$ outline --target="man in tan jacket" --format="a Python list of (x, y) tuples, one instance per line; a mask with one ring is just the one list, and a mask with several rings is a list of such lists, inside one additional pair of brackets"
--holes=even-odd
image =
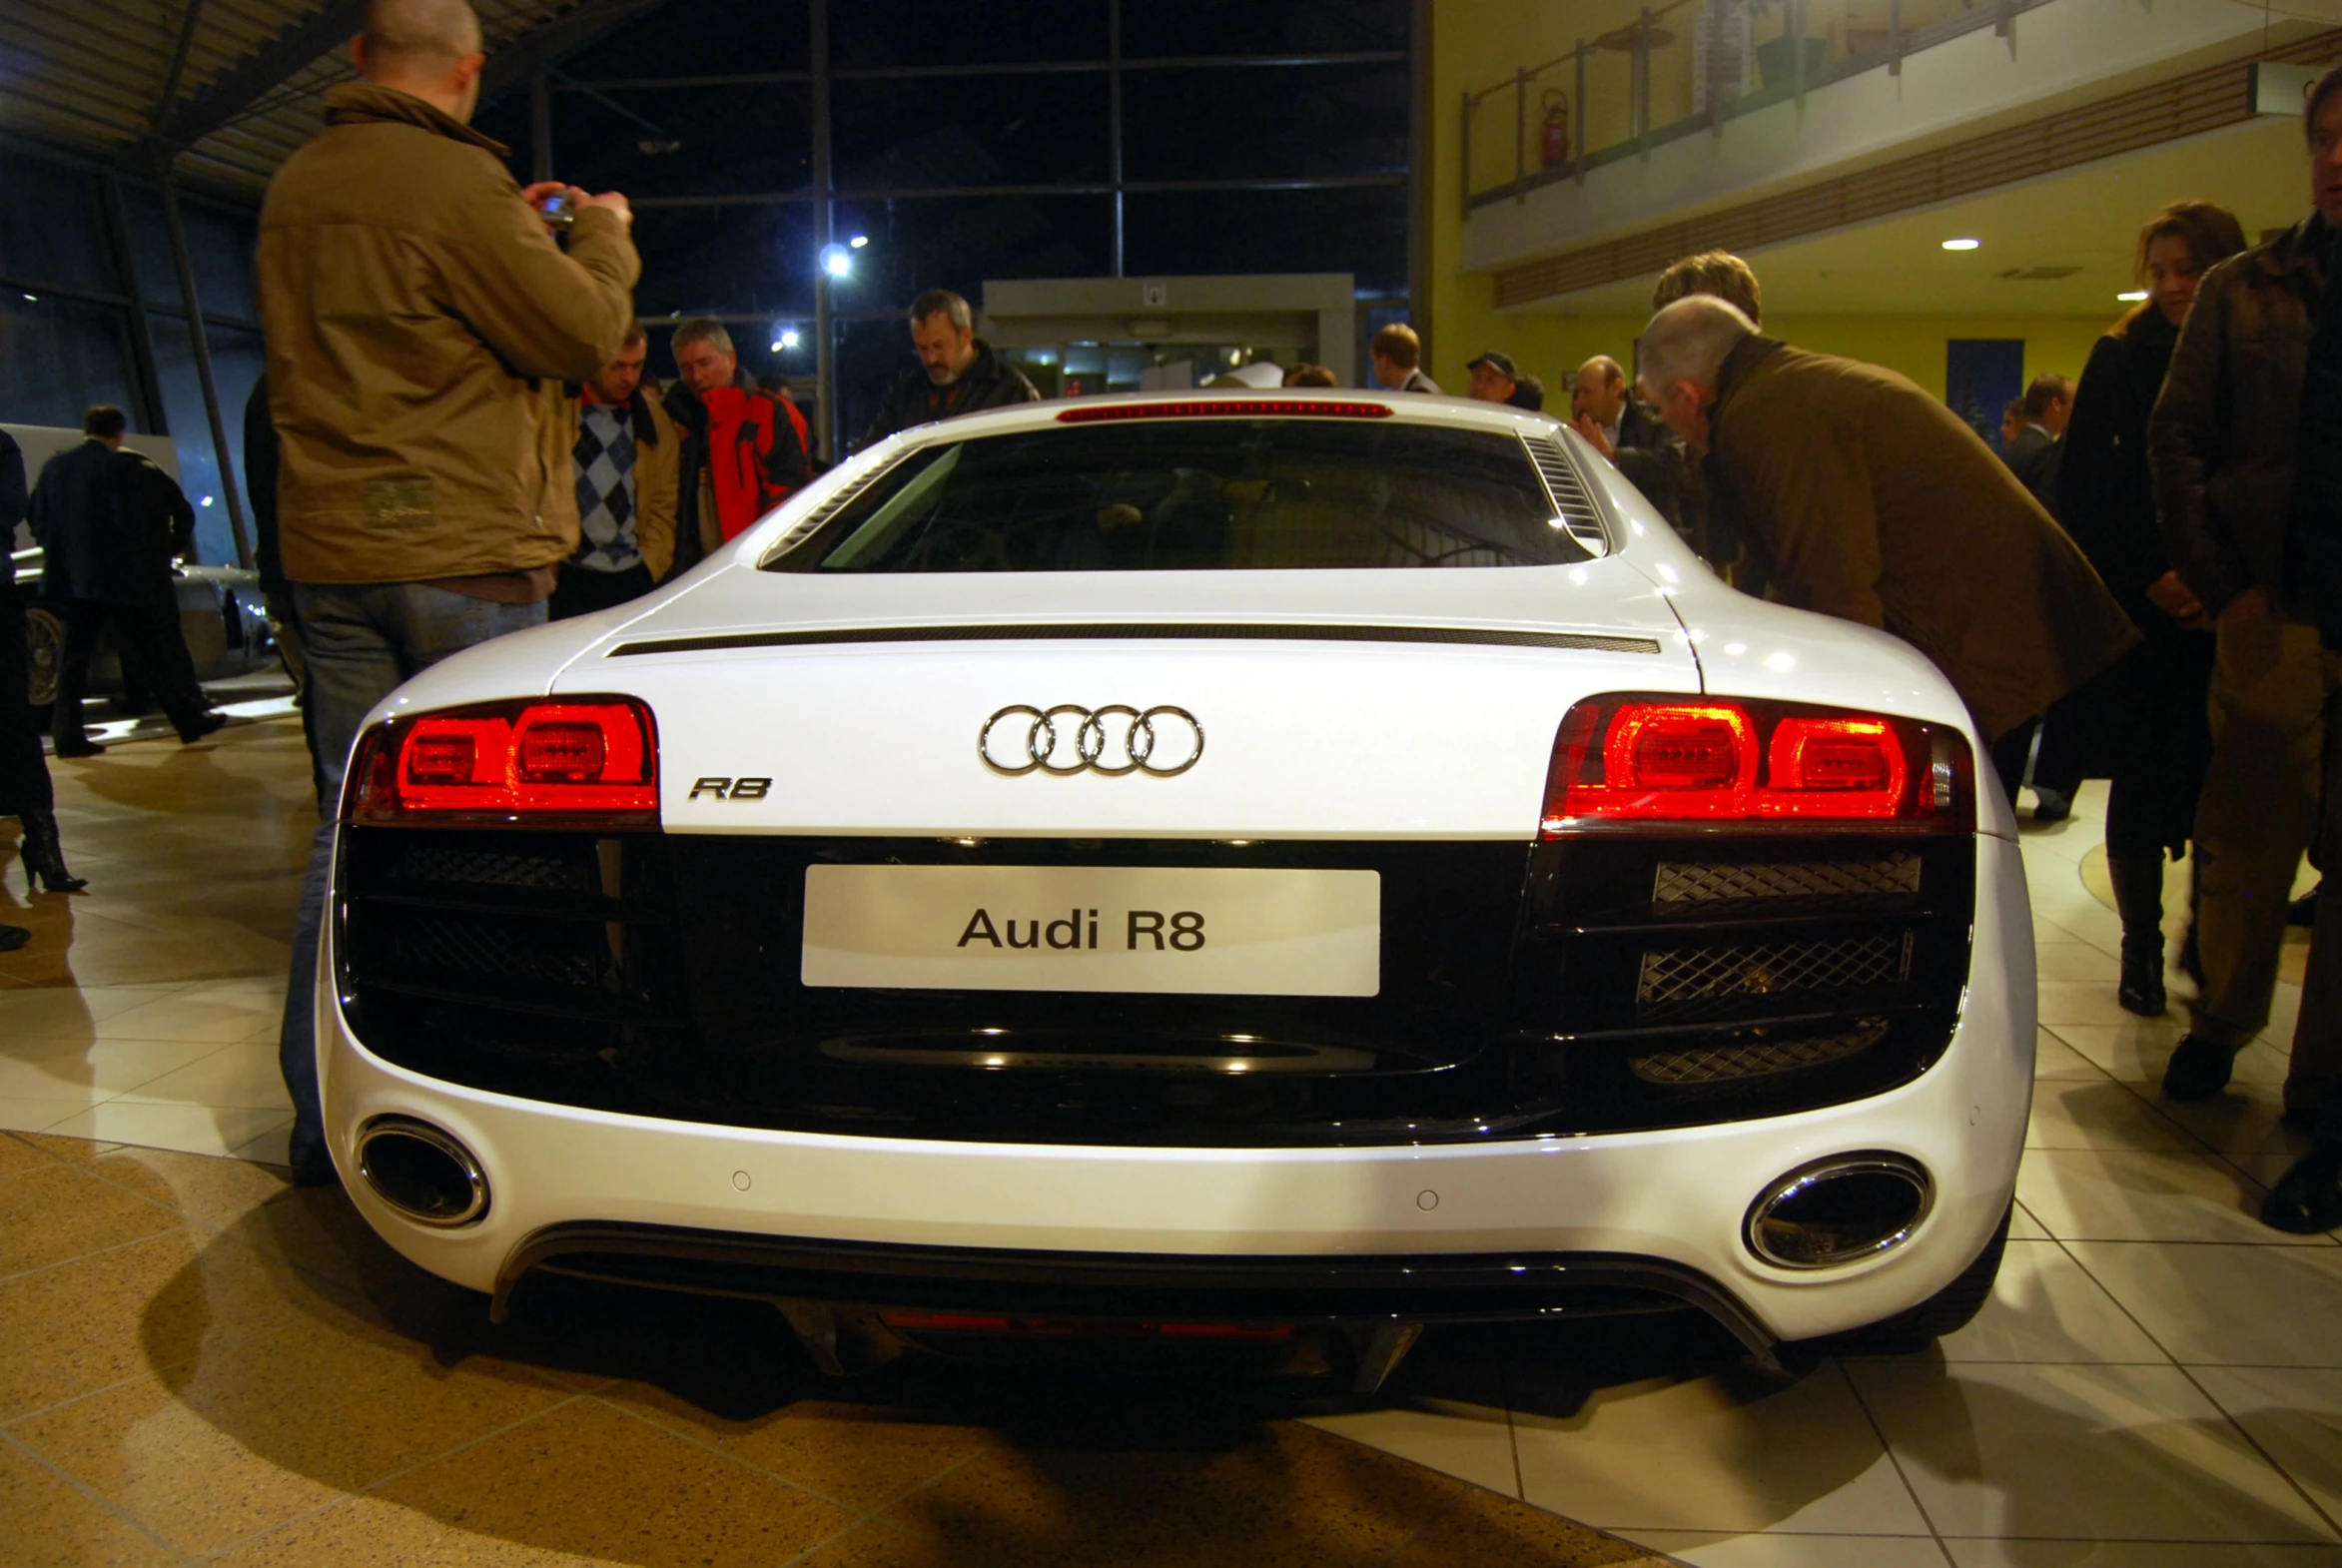
[[(624, 197), (516, 185), (504, 166), (505, 149), (468, 128), (484, 59), (478, 22), (465, 0), (372, 0), (352, 54), (362, 79), (327, 95), (327, 128), (283, 165), (263, 202), (258, 265), (272, 420), (280, 437), (279, 544), (308, 658), (310, 708), (328, 801), (337, 798), (352, 745), (368, 711), (418, 670), (460, 649), (543, 621), (556, 565), (576, 547), (579, 530), (569, 452), (574, 430), (564, 384), (588, 380), (613, 359), (633, 320), (630, 291), (639, 271)], [(313, 1027), (319, 936), (334, 833), (330, 819), (320, 826), (300, 909), (280, 1059), (297, 1112), (291, 1151), (298, 1180), (333, 1180), (318, 1103)], [(577, 208), (566, 256), (552, 240), (535, 204), (566, 193)]]
[(593, 613), (636, 599), (666, 579), (676, 555), (682, 437), (653, 388), (643, 388), (648, 336), (637, 323), (612, 363), (578, 389), (572, 466), (581, 533), (577, 549), (562, 563), (548, 608), (552, 620)]
[(1949, 407), (1906, 379), (1882, 368), (1805, 352), (1760, 336), (1745, 314), (1719, 298), (1695, 295), (1660, 310), (1642, 338), (1642, 385), (1669, 424), (1704, 461), (1714, 508), (1729, 509), (1740, 538), (1764, 557), (1772, 598), (1888, 631), (1912, 643), (1937, 664), (1965, 702), (1987, 744), (2014, 733), (2113, 661), (2140, 635), (2076, 547), (1983, 443)]

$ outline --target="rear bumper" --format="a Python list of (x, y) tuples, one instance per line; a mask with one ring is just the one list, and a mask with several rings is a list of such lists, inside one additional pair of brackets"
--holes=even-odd
[[(1942, 1061), (1914, 1082), (1878, 1097), (1792, 1116), (1647, 1133), (1372, 1149), (1185, 1149), (1003, 1145), (853, 1138), (691, 1124), (539, 1104), (426, 1079), (374, 1057), (349, 1029), (329, 985), (319, 992), (319, 1033), (329, 1140), (347, 1173), (358, 1129), (380, 1115), (418, 1117), (461, 1139), (479, 1159), (493, 1194), (486, 1218), (461, 1230), (431, 1230), (402, 1218), (354, 1178), (351, 1194), (377, 1230), (423, 1268), (481, 1291), (499, 1290), (546, 1237), (583, 1233), (566, 1227), (638, 1227), (777, 1248), (826, 1244), (1027, 1257), (1039, 1253), (1250, 1270), (1314, 1259), (1364, 1267), (1346, 1300), (1371, 1305), (1377, 1269), (1498, 1259), (1502, 1267), (1604, 1259), (1658, 1276), (1702, 1280), (1744, 1325), (1743, 1340), (1807, 1338), (1879, 1321), (1927, 1298), (1956, 1275), (1987, 1242), (2010, 1197), (2029, 1100), (2034, 1029), (2032, 947), (2022, 868), (2012, 842), (1979, 836), (1973, 966), (1959, 1025)], [(1907, 1244), (1873, 1260), (1819, 1272), (1795, 1273), (1759, 1261), (1740, 1239), (1750, 1200), (1784, 1172), (1854, 1149), (1894, 1151), (1919, 1161), (1935, 1177), (1936, 1207)], [(1386, 1277), (1384, 1313), (1402, 1310), (1405, 1291)]]
[(502, 1321), (514, 1288), (533, 1270), (676, 1291), (771, 1300), (794, 1312), (808, 1304), (914, 1310), (923, 1313), (993, 1313), (1043, 1323), (1105, 1325), (1170, 1321), (1324, 1326), (1362, 1343), (1389, 1326), (1626, 1314), (1688, 1307), (1704, 1312), (1759, 1356), (1770, 1356), (1774, 1339), (1730, 1294), (1691, 1270), (1648, 1259), (1590, 1254), (1523, 1254), (1386, 1257), (1222, 1257), (890, 1246), (649, 1225), (576, 1222), (539, 1230), (508, 1255), (496, 1281), (490, 1315)]

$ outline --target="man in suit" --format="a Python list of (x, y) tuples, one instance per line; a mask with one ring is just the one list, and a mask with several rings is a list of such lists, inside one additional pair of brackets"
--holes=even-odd
[(2049, 372), (2033, 379), (2017, 407), (2017, 427), (2011, 435), (2004, 431), (2003, 460), (2036, 501), (2055, 516), (2054, 500), (2060, 440), (2070, 412), (2073, 390), (2069, 380)]
[(50, 457), (30, 498), (30, 524), (45, 553), (44, 593), (64, 621), (65, 639), (52, 725), (56, 754), (62, 758), (95, 756), (104, 749), (86, 738), (82, 707), (98, 635), (110, 625), (127, 673), (156, 694), (184, 745), (220, 729), (226, 719), (210, 712), (179, 627), (176, 589), (169, 569), (174, 556), (193, 556), (194, 510), (175, 481), (152, 460), (123, 446), (127, 420), (121, 408), (101, 403), (85, 414), (83, 444)]
[(1571, 388), (1572, 422), (1582, 436), (1610, 459), (1696, 550), (1702, 544), (1686, 523), (1685, 482), (1687, 460), (1682, 446), (1665, 424), (1645, 411), (1633, 397), (1626, 374), (1613, 358), (1597, 354), (1578, 371)]

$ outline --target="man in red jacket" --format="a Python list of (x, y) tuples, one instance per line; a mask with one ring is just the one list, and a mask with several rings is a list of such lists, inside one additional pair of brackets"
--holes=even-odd
[(670, 345), (681, 380), (665, 393), (665, 408), (683, 434), (675, 571), (681, 571), (764, 516), (811, 477), (805, 419), (791, 402), (760, 391), (741, 368), (727, 329), (712, 319), (688, 319), (677, 325)]

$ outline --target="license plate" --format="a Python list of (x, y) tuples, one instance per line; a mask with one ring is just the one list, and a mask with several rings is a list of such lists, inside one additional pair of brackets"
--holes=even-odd
[(1078, 868), (1022, 866), (814, 866), (806, 871), (801, 977), (809, 987), (1371, 997), (1379, 992), (1380, 877), (1377, 871), (1249, 868)]

